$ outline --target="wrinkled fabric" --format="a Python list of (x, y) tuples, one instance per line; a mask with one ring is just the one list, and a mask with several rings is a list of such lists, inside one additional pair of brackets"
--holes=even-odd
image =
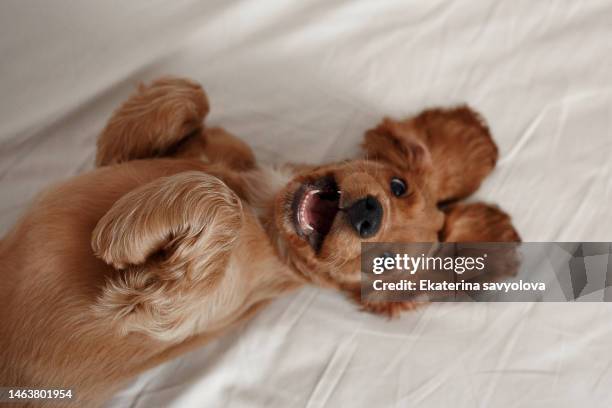
[[(500, 148), (501, 160), (474, 198), (498, 203), (511, 214), (524, 241), (612, 241), (612, 218), (609, 214), (612, 192), (612, 5), (610, 1), (385, 1), (171, 1), (89, 2), (26, 0), (4, 0), (0, 6), (0, 232), (6, 232), (38, 191), (51, 184), (92, 168), (96, 136), (111, 113), (139, 83), (166, 74), (189, 76), (204, 84), (213, 107), (207, 123), (221, 125), (250, 143), (261, 161), (324, 162), (353, 156), (364, 131), (386, 115), (401, 118), (427, 107), (466, 102), (483, 113)], [(371, 407), (441, 406), (466, 407), (556, 407), (581, 406), (606, 407), (612, 406), (612, 307), (606, 304), (433, 304), (392, 321), (365, 314), (335, 292), (307, 288), (292, 296), (279, 299), (254, 319), (207, 346), (143, 374), (107, 404), (111, 407)]]

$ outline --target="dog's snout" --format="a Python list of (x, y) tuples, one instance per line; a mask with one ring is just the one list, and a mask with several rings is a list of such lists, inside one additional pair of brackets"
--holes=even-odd
[(383, 213), (382, 207), (379, 201), (373, 196), (370, 195), (353, 203), (347, 210), (348, 221), (362, 238), (368, 238), (376, 234), (380, 227)]

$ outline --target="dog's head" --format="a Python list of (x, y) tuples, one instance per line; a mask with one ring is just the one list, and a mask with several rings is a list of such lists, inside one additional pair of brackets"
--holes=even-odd
[(422, 142), (415, 138), (398, 136), (397, 132), (390, 132), (387, 123), (367, 133), (364, 145), (367, 158), (312, 168), (296, 175), (278, 195), (275, 208), (275, 221), (281, 237), (287, 249), (287, 256), (291, 265), (309, 280), (318, 284), (336, 286), (351, 286), (359, 281), (361, 242), (431, 242), (437, 240), (437, 233), (443, 226), (443, 215), (439, 210), (428, 179), (432, 165), (428, 150)]

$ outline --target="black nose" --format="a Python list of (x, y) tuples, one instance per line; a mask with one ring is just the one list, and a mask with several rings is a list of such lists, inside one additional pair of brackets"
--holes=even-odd
[(361, 238), (366, 238), (371, 237), (379, 230), (383, 213), (382, 206), (376, 198), (372, 196), (367, 196), (367, 197), (359, 200), (352, 204), (346, 211), (350, 223), (357, 232)]

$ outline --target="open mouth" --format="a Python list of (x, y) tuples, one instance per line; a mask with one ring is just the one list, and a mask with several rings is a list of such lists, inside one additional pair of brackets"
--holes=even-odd
[(309, 183), (302, 185), (295, 194), (292, 207), (293, 206), (294, 222), (297, 233), (308, 241), (315, 251), (319, 250), (324, 240), (331, 228), (339, 210), (340, 200), (341, 193), (333, 177), (326, 176)]

